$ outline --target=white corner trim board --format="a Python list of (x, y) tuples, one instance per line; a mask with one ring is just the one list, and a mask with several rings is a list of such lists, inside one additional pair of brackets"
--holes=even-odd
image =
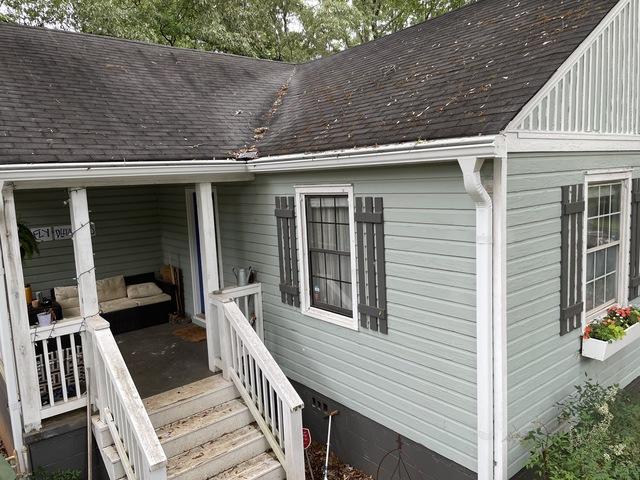
[(475, 203), (476, 213), (476, 325), (477, 359), (476, 363), (477, 387), (477, 466), (478, 480), (494, 480), (494, 385), (493, 334), (493, 206), (491, 198), (483, 185), (480, 173), (484, 160), (473, 156), (457, 159), (463, 174), (465, 189)]

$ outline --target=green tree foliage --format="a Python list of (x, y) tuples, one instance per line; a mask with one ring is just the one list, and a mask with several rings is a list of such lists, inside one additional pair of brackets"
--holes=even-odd
[(441, 14), (465, 4), (470, 0), (0, 0), (0, 21), (11, 21), (27, 25), (46, 26), (170, 45), (287, 61), (303, 61), (335, 52), (354, 45), (372, 40)]

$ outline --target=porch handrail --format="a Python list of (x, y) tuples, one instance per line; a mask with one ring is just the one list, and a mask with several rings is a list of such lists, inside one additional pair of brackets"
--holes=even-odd
[[(262, 309), (262, 288), (261, 283), (252, 283), (247, 285), (226, 287), (220, 291), (214, 293), (219, 299), (224, 298), (228, 298), (232, 300), (237, 304), (244, 315), (253, 326), (260, 339), (264, 342), (263, 310)], [(249, 311), (251, 305), (250, 300), (252, 297), (255, 317), (255, 323), (250, 320)]]
[(107, 322), (97, 315), (87, 320), (87, 343), (91, 346), (90, 377), (92, 402), (98, 409), (102, 421), (109, 427), (128, 478), (142, 480), (165, 480), (167, 476), (166, 468), (167, 459), (138, 392)]
[(220, 344), (224, 377), (233, 381), (285, 471), (289, 480), (304, 480), (304, 462), (302, 436), (302, 414), (303, 402), (291, 384), (235, 302), (223, 293), (212, 293), (210, 297), (220, 334)]

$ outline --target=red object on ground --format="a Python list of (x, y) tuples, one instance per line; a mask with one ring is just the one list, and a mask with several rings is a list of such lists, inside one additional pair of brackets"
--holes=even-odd
[(304, 428), (302, 429), (303, 437), (303, 446), (305, 450), (309, 448), (312, 442), (310, 430), (308, 428)]

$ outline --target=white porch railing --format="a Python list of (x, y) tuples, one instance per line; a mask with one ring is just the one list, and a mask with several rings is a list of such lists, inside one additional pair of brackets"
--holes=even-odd
[(215, 294), (219, 299), (223, 298), (227, 298), (235, 302), (242, 313), (252, 326), (262, 342), (264, 342), (264, 334), (261, 283), (253, 283), (249, 285), (228, 287)]
[(224, 377), (233, 381), (284, 469), (289, 480), (303, 480), (305, 476), (302, 437), (302, 414), (303, 402), (267, 349), (259, 336), (254, 330), (238, 305), (227, 290), (210, 296), (216, 321), (219, 329), (220, 344)]
[(145, 408), (113, 336), (106, 321), (99, 316), (87, 320), (86, 343), (88, 347), (87, 355), (91, 356), (89, 371), (92, 403), (98, 408), (101, 420), (108, 426), (128, 479), (149, 480), (164, 480), (167, 476), (166, 467), (167, 459), (148, 416)]
[(86, 385), (83, 346), (81, 333), (84, 329), (83, 319), (73, 319), (46, 326), (31, 327), (31, 333), (35, 354), (37, 370), (38, 386), (40, 394), (40, 418), (44, 419), (86, 406)]

